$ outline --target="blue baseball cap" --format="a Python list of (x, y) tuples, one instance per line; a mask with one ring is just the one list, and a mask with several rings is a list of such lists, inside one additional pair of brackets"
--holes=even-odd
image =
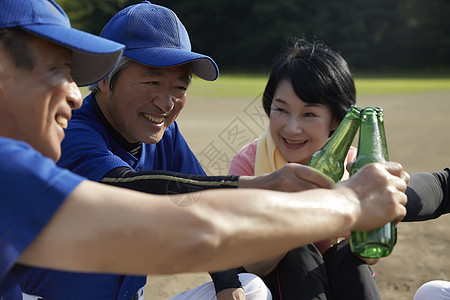
[(211, 81), (217, 79), (219, 72), (218, 68), (214, 60), (205, 55), (197, 53), (191, 51), (191, 43), (187, 32), (184, 26), (174, 12), (168, 8), (153, 4), (148, 1), (143, 1), (142, 3), (129, 6), (119, 12), (106, 24), (99, 36), (124, 44), (126, 48), (123, 55), (139, 63), (150, 66), (157, 67), (168, 67), (175, 66), (191, 62), (193, 74), (203, 79)]
[(61, 7), (52, 0), (0, 0), (0, 28), (12, 28), (17, 27), (29, 33), (40, 37), (70, 49), (72, 53), (72, 66), (71, 73), (74, 80), (80, 86), (92, 84), (104, 78), (115, 66), (122, 53), (124, 46), (118, 43), (72, 28), (68, 17)]

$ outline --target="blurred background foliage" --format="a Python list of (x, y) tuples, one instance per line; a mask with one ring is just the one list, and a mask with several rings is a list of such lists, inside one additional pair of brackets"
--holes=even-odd
[[(448, 74), (450, 69), (450, 0), (342, 0), (338, 1), (322, 0), (280, 0), (276, 1), (260, 0), (154, 0), (153, 3), (169, 7), (177, 14), (189, 32), (193, 50), (211, 56), (218, 64), (222, 71), (234, 72), (257, 73), (268, 71), (274, 57), (295, 38), (305, 38), (311, 41), (315, 39), (323, 41), (344, 56), (356, 73), (375, 72), (401, 73), (405, 76), (409, 73), (424, 72), (431, 75)], [(72, 22), (72, 26), (98, 35), (102, 28), (115, 13), (127, 6), (142, 1), (118, 0), (56, 0), (67, 12)]]

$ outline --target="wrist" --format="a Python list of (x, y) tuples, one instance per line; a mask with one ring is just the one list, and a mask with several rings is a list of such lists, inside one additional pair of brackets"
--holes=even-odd
[(338, 194), (337, 198), (343, 203), (338, 206), (342, 209), (341, 212), (343, 216), (344, 222), (346, 227), (343, 232), (351, 230), (357, 222), (361, 214), (361, 203), (357, 193), (353, 189), (348, 187), (344, 183), (340, 183), (334, 186), (334, 191)]
[(238, 188), (265, 188), (265, 185), (263, 180), (261, 179), (265, 177), (266, 176), (239, 176), (238, 183)]

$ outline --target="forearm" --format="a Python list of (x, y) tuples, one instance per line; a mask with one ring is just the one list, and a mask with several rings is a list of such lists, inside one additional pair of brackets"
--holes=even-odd
[(316, 188), (330, 188), (334, 185), (333, 181), (316, 170), (307, 166), (293, 163), (289, 163), (282, 168), (274, 172), (268, 174), (257, 176), (239, 176), (239, 188), (254, 188), (275, 190), (287, 192), (296, 192)]
[(350, 228), (358, 214), (359, 202), (344, 195), (328, 190), (313, 190), (299, 194), (252, 190), (212, 190), (202, 192), (196, 205), (188, 208), (179, 208), (173, 204), (180, 196), (153, 196), (106, 186), (86, 181), (77, 188), (44, 230), (22, 256), (20, 262), (30, 265), (70, 270), (139, 274), (155, 274), (221, 270), (266, 259), (304, 244), (331, 237)]
[(430, 173), (420, 173), (412, 174), (410, 182), (406, 191), (406, 195), (408, 196), (408, 202), (406, 206), (407, 210), (407, 215), (403, 221), (419, 221), (433, 219), (437, 218), (442, 215), (450, 212), (450, 171), (448, 168), (443, 171)]
[(333, 182), (313, 169), (306, 166), (295, 164), (289, 164), (279, 170), (272, 173), (259, 176), (236, 176), (232, 175), (224, 176), (207, 176), (187, 174), (157, 170), (138, 172), (126, 167), (117, 168), (112, 170), (101, 179), (101, 183), (154, 194), (161, 194), (165, 195), (170, 194), (189, 193), (208, 189), (229, 188), (253, 188), (277, 190), (287, 192), (296, 192), (319, 187), (330, 188)]

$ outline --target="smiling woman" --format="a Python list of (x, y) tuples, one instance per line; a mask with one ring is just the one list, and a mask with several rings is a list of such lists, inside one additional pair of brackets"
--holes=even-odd
[[(280, 168), (289, 162), (306, 163), (312, 154), (322, 147), (344, 116), (351, 105), (356, 103), (356, 92), (352, 75), (345, 60), (338, 54), (323, 44), (318, 42), (310, 44), (305, 41), (299, 41), (286, 52), (279, 56), (273, 67), (263, 95), (262, 104), (263, 108), (270, 120), (266, 133), (257, 140), (246, 146), (234, 157), (230, 165), (230, 174), (253, 175), (257, 170), (257, 174), (267, 173)], [(240, 154), (248, 153), (240, 159)], [(353, 155), (354, 149), (349, 153)]]
[(306, 164), (313, 153), (322, 147), (324, 142), (337, 127), (339, 121), (334, 117), (330, 107), (326, 105), (317, 103), (308, 103), (304, 102), (296, 95), (291, 83), (289, 80), (282, 80), (275, 91), (272, 103), (270, 117), (270, 134), (275, 144), (275, 146), (287, 162)]
[[(346, 62), (339, 54), (320, 42), (310, 43), (298, 40), (289, 50), (279, 56), (273, 67), (263, 95), (262, 105), (269, 118), (269, 125), (265, 133), (236, 153), (230, 163), (229, 174), (238, 175), (260, 175), (275, 171), (290, 163), (306, 164), (313, 154), (323, 146), (344, 117), (349, 108), (356, 103), (356, 92), (352, 75)], [(306, 299), (303, 291), (310, 290), (312, 296), (321, 294), (332, 295), (332, 299), (379, 299), (379, 294), (368, 266), (361, 260), (351, 254), (347, 240), (337, 244), (336, 239), (323, 241), (287, 252), (285, 256), (280, 256), (251, 267), (257, 274), (262, 276), (274, 295), (280, 295), (287, 299)], [(320, 275), (311, 281), (305, 279), (304, 274), (315, 272), (326, 265), (327, 269)], [(356, 149), (351, 146), (345, 161), (354, 161), (356, 154)], [(260, 275), (260, 270), (272, 270), (269, 274), (265, 272)], [(343, 237), (348, 233), (341, 233)], [(348, 172), (343, 175), (348, 177)]]

